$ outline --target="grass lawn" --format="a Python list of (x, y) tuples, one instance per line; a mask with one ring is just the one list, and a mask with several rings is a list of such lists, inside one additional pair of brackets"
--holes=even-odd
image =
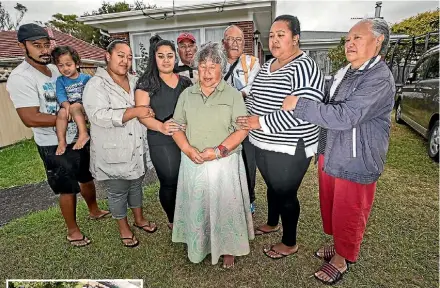
[(40, 182), (46, 179), (46, 175), (44, 169), (43, 164), (39, 156), (35, 142), (32, 140), (26, 140), (14, 145), (0, 150), (0, 189), (32, 183)]
[[(301, 212), (298, 241), (300, 249), (297, 255), (274, 261), (264, 256), (261, 250), (264, 245), (278, 241), (281, 234), (261, 236), (251, 242), (251, 254), (238, 259), (235, 270), (225, 272), (218, 266), (211, 266), (209, 257), (201, 264), (191, 264), (187, 258), (184, 244), (171, 244), (171, 233), (166, 227), (166, 218), (157, 199), (157, 185), (146, 187), (145, 213), (159, 224), (159, 231), (152, 235), (142, 234), (139, 229), (134, 231), (141, 242), (139, 247), (132, 249), (123, 248), (117, 233), (116, 223), (109, 219), (101, 222), (88, 221), (84, 202), (79, 206), (79, 222), (85, 234), (93, 240), (92, 245), (82, 248), (71, 247), (66, 243), (63, 224), (59, 209), (55, 208), (33, 214), (10, 223), (0, 229), (0, 279), (15, 278), (67, 279), (72, 278), (143, 278), (147, 287), (324, 287), (311, 276), (321, 263), (312, 252), (330, 239), (322, 234), (318, 200), (318, 189), (315, 166), (311, 165), (300, 190)], [(390, 150), (386, 169), (378, 184), (375, 202), (367, 229), (358, 263), (353, 266), (338, 287), (392, 288), (423, 287), (438, 287), (438, 253), (439, 249), (438, 196), (439, 181), (438, 166), (427, 157), (425, 141), (406, 126), (393, 124)], [(264, 223), (266, 215), (264, 184), (260, 176), (257, 185), (257, 212), (255, 224)]]

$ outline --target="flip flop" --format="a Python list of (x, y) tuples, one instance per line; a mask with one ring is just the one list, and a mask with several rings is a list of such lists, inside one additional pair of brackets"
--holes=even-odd
[[(128, 248), (133, 248), (139, 245), (139, 241), (134, 239), (135, 235), (133, 234), (132, 233), (132, 237), (122, 237), (120, 238), (124, 246)], [(132, 244), (128, 244), (123, 241), (125, 240), (129, 240), (136, 241)]]
[(278, 228), (274, 230), (268, 231), (264, 231), (259, 228), (257, 228), (255, 229), (255, 233), (253, 233), (257, 236), (273, 233), (278, 232), (280, 229), (279, 225)]
[[(263, 253), (268, 257), (274, 260), (282, 259), (283, 258), (293, 255), (297, 253), (299, 249), (298, 249), (294, 252), (290, 254), (284, 254), (277, 251), (273, 250), (273, 247), (276, 245), (272, 245), (269, 249), (265, 248), (263, 248)], [(273, 252), (276, 256), (269, 254), (269, 252)]]
[[(66, 238), (72, 246), (77, 247), (83, 247), (89, 245), (91, 242), (90, 238), (89, 240), (83, 233), (83, 237), (80, 239), (69, 239), (67, 236)], [(79, 243), (81, 242), (84, 244), (76, 244), (74, 243)]]
[(107, 218), (111, 215), (111, 211), (110, 213), (109, 211), (105, 213), (100, 215), (101, 216), (93, 216), (89, 215), (89, 219), (92, 220), (98, 220), (102, 219)]
[[(346, 264), (346, 269), (342, 272), (329, 262), (324, 262), (322, 266), (319, 269), (319, 270), (314, 273), (314, 277), (322, 283), (326, 285), (333, 285), (337, 283), (341, 280), (342, 280), (344, 274), (348, 272), (349, 268), (349, 264), (347, 262)], [(326, 274), (330, 279), (331, 280), (326, 281), (319, 278), (316, 275), (317, 272), (322, 272)]]
[(149, 221), (148, 220), (147, 224), (141, 226), (136, 224), (133, 224), (133, 226), (144, 231), (145, 232), (149, 233), (153, 233), (157, 231), (157, 226), (154, 227), (153, 230), (148, 230), (144, 229), (144, 227), (148, 227), (151, 228), (151, 222)]

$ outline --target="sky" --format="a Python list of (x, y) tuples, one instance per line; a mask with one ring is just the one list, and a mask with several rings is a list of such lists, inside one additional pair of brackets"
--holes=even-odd
[[(351, 17), (369, 17), (374, 16), (375, 8), (375, 1), (280, 1), (277, 1), (277, 15), (286, 13), (297, 16), (301, 23), (301, 30), (337, 31), (346, 32), (357, 22)], [(43, 23), (51, 19), (51, 16), (56, 13), (81, 15), (86, 12), (90, 12), (97, 9), (101, 6), (102, 0), (72, 0), (50, 1), (0, 1), (15, 19), (14, 4), (18, 2), (26, 6), (28, 10), (22, 23), (27, 23), (35, 21), (42, 21)], [(390, 23), (394, 23), (422, 12), (436, 9), (439, 5), (439, 1), (383, 1), (381, 15), (384, 19)], [(175, 0), (175, 6), (179, 5), (198, 4), (210, 2), (223, 2), (220, 0)], [(155, 4), (160, 7), (168, 7), (172, 6), (173, 0), (144, 0), (144, 3)], [(133, 3), (135, 0), (126, 0), (127, 3)], [(109, 2), (118, 2), (118, 0), (106, 0)]]

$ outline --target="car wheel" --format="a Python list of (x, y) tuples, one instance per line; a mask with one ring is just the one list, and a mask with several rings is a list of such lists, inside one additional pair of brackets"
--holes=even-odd
[(402, 112), (400, 100), (397, 104), (395, 115), (395, 119), (396, 123), (400, 124), (404, 124), (404, 122), (401, 117)]
[(431, 158), (437, 162), (439, 161), (439, 152), (440, 136), (439, 125), (439, 121), (437, 120), (434, 124), (432, 128), (429, 133), (428, 142), (428, 154)]

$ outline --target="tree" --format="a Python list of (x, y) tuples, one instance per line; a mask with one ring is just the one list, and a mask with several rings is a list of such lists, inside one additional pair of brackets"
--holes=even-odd
[(141, 54), (140, 62), (136, 64), (136, 71), (137, 75), (142, 75), (145, 71), (147, 67), (148, 63), (148, 52), (144, 45), (141, 43), (139, 43), (140, 50)]
[(429, 32), (435, 31), (439, 29), (439, 7), (434, 11), (429, 11), (421, 13), (403, 20), (400, 22), (394, 23), (391, 27), (391, 32), (394, 34), (404, 34), (412, 36), (416, 36), (428, 33)]
[(0, 1), (0, 30), (15, 30), (20, 24), (25, 14), (28, 10), (25, 6), (19, 3), (17, 3), (14, 7), (17, 13), (16, 20), (14, 21), (12, 20), (10, 15), (8, 11), (6, 11), (4, 7)]
[(332, 69), (331, 74), (333, 74), (340, 69), (348, 64), (348, 62), (345, 55), (345, 47), (344, 49), (345, 43), (345, 37), (341, 37), (340, 43), (337, 46), (330, 49), (328, 55), (331, 61), (331, 65)]
[(98, 44), (100, 36), (99, 29), (94, 28), (90, 26), (77, 21), (77, 15), (72, 14), (68, 15), (64, 15), (59, 13), (52, 15), (52, 19), (45, 24), (50, 27), (71, 35), (86, 42), (94, 44)]
[[(71, 35), (86, 42), (105, 48), (109, 43), (109, 38), (101, 34), (99, 29), (89, 26), (77, 21), (78, 16), (73, 14), (69, 15), (65, 15), (59, 13), (52, 15), (52, 19), (45, 24), (50, 27)], [(99, 9), (91, 12), (86, 12), (83, 16), (106, 14), (145, 9), (155, 9), (157, 5), (144, 4), (142, 0), (136, 0), (132, 6), (124, 1), (120, 2), (112, 3), (104, 1)]]

